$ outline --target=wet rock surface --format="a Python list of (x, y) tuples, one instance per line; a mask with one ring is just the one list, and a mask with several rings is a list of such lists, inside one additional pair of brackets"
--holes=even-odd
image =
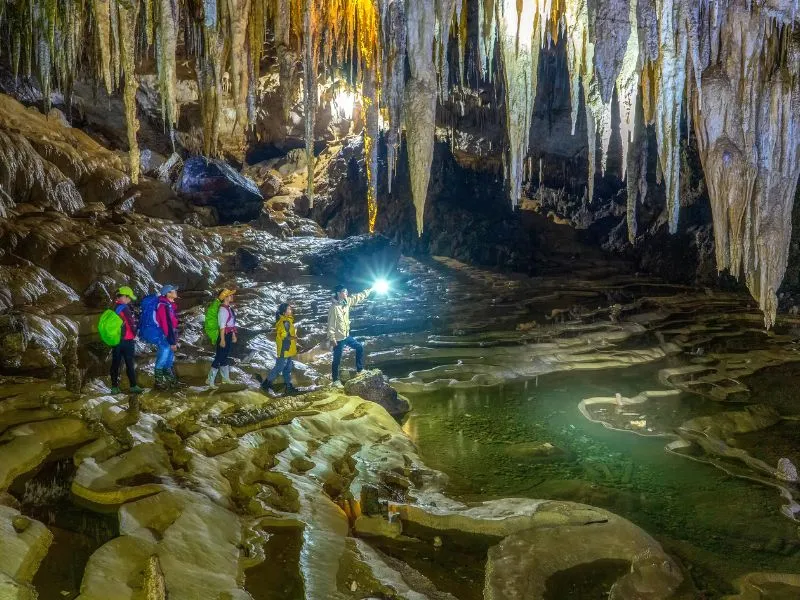
[(354, 395), (378, 404), (394, 417), (400, 419), (412, 409), (408, 400), (399, 394), (390, 386), (387, 378), (378, 370), (366, 370), (347, 380), (344, 385), (345, 392), (350, 395)]

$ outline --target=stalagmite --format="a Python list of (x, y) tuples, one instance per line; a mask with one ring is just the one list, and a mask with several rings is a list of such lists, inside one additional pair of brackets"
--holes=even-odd
[(406, 88), (404, 108), (405, 114), (406, 139), (412, 195), (416, 210), (416, 222), (418, 235), (422, 235), (424, 225), (423, 220), (431, 167), (433, 157), (436, 105), (436, 71), (433, 58), (435, 19), (435, 14), (430, 10), (429, 3), (424, 0), (407, 0), (407, 51), (411, 76)]
[[(506, 117), (506, 128), (508, 139), (508, 148), (506, 161), (507, 179), (512, 206), (516, 207), (520, 198), (524, 172), (524, 162), (529, 145), (530, 126), (537, 84), (540, 47), (540, 18), (536, 12), (536, 0), (523, 0), (522, 4), (514, 0), (498, 0), (497, 9), (498, 37), (500, 48), (505, 87)], [(516, 12), (521, 5), (521, 13)]]
[(718, 48), (717, 62), (704, 70), (702, 87), (694, 90), (692, 101), (693, 120), (713, 213), (717, 267), (738, 276), (743, 273), (749, 290), (759, 302), (767, 328), (774, 324), (777, 307), (777, 293), (786, 268), (790, 244), (793, 202), (800, 172), (800, 33), (765, 18), (758, 9), (748, 10), (741, 6), (726, 15), (720, 31), (710, 43)]

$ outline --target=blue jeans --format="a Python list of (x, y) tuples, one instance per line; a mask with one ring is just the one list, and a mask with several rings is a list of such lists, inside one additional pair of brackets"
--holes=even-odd
[(364, 368), (363, 359), (364, 350), (363, 345), (350, 335), (348, 337), (337, 342), (333, 350), (332, 373), (332, 378), (334, 382), (339, 380), (339, 368), (345, 345), (355, 350), (356, 354), (355, 362), (357, 372), (361, 372)]
[(156, 370), (171, 369), (174, 362), (174, 353), (169, 343), (165, 340), (158, 344), (155, 367)]
[(292, 358), (284, 358), (278, 357), (276, 361), (275, 365), (268, 375), (267, 382), (271, 385), (277, 378), (279, 374), (283, 374), (284, 383), (288, 386), (292, 386), (291, 378), (294, 362)]

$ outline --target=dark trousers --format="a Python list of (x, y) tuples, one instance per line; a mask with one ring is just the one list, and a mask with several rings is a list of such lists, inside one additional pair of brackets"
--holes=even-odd
[(233, 343), (232, 339), (234, 333), (230, 332), (225, 334), (224, 338), (225, 340), (225, 347), (220, 346), (220, 341), (222, 338), (218, 339), (216, 347), (216, 352), (214, 360), (212, 364), (212, 368), (220, 368), (228, 365), (228, 360), (232, 349)]
[(131, 387), (137, 386), (135, 367), (135, 344), (134, 340), (122, 340), (119, 345), (112, 349), (111, 378), (112, 387), (119, 387), (120, 379), (120, 369), (123, 359), (125, 363), (127, 376)]
[(356, 371), (360, 373), (363, 369), (363, 354), (364, 352), (363, 345), (350, 335), (348, 337), (337, 342), (333, 350), (332, 373), (332, 378), (334, 382), (339, 380), (339, 370), (343, 351), (345, 346), (349, 347), (355, 350), (356, 354)]

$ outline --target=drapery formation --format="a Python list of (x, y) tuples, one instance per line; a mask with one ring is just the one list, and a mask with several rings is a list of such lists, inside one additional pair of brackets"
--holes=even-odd
[(522, 193), (541, 49), (563, 37), (567, 53), (574, 130), (582, 107), (586, 118), (589, 172), (586, 201), (591, 204), (596, 166), (605, 171), (615, 95), (619, 109), (623, 177), (628, 177), (628, 223), (631, 242), (636, 236), (636, 206), (647, 192), (644, 155), (649, 151), (641, 129), (652, 125), (657, 139), (658, 176), (665, 186), (669, 231), (678, 230), (680, 214), (680, 163), (683, 123), (696, 135), (713, 208), (718, 267), (743, 276), (771, 325), (788, 254), (792, 203), (800, 169), (800, 29), (795, 0), (10, 0), (0, 3), (1, 48), (15, 73), (37, 74), (48, 105), (50, 89), (57, 87), (68, 97), (78, 70), (87, 65), (110, 94), (119, 90), (125, 103), (132, 180), (138, 178), (136, 64), (155, 59), (165, 127), (177, 124), (176, 57), (193, 67), (198, 82), (206, 154), (216, 154), (223, 89), (229, 83), (238, 127), (247, 127), (253, 116), (266, 39), (272, 41), (280, 76), (280, 110), (286, 116), (292, 103), (296, 65), (302, 63), (309, 193), (313, 201), (314, 116), (319, 86), (339, 72), (345, 72), (363, 107), (370, 229), (374, 227), (377, 210), (377, 151), (380, 135), (386, 139), (390, 189), (403, 130), (405, 137), (418, 232), (422, 233), (435, 134), (437, 102), (446, 102), (453, 87), (466, 85), (467, 48), (475, 48), (477, 79), (503, 85), (506, 121), (505, 169), (509, 199), (516, 206)]

